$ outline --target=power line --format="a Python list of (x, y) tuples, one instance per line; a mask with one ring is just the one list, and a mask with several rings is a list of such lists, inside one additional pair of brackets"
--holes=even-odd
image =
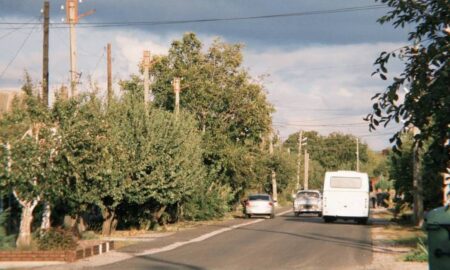
[(102, 48), (102, 53), (100, 57), (99, 57), (94, 69), (94, 71), (91, 75), (92, 79), (93, 78), (97, 70), (101, 60), (102, 60), (105, 54), (105, 48)]
[[(0, 35), (0, 40), (19, 30), (22, 29), (24, 29), (26, 25), (21, 25), (23, 26), (12, 28), (10, 29), (12, 30), (6, 33), (1, 36)], [(30, 22), (36, 19), (37, 18), (33, 18), (28, 21), (29, 22)]]
[(272, 122), (275, 124), (284, 126), (303, 127), (341, 127), (360, 126), (364, 126), (369, 124), (361, 122), (354, 123), (350, 123), (332, 124), (294, 124), (282, 122)]
[(38, 24), (34, 26), (24, 40), (19, 48), (16, 52), (14, 56), (3, 70), (1, 74), (0, 75), (0, 79), (2, 79), (4, 75), (9, 68), (10, 66), (15, 60), (18, 55), (25, 45), (27, 41), (36, 28), (37, 28)]
[[(78, 27), (86, 28), (103, 27), (111, 27), (134, 26), (144, 26), (167, 25), (195, 23), (220, 22), (223, 21), (236, 21), (249, 20), (266, 19), (307, 16), (351, 12), (381, 9), (388, 8), (385, 4), (381, 4), (374, 5), (360, 6), (336, 9), (301, 12), (287, 13), (252, 16), (241, 17), (219, 18), (192, 19), (184, 20), (149, 21), (112, 22), (92, 22), (78, 23)], [(0, 22), (0, 25), (31, 25), (34, 23)], [(54, 28), (68, 28), (69, 26), (65, 23), (54, 23), (50, 25)]]
[(299, 123), (299, 124), (307, 122), (315, 122), (327, 120), (332, 120), (346, 118), (353, 118), (357, 117), (361, 119), (364, 117), (365, 117), (365, 115), (357, 114), (355, 115), (344, 115), (332, 117), (322, 118), (317, 118), (309, 119), (294, 121), (289, 121), (292, 123)]

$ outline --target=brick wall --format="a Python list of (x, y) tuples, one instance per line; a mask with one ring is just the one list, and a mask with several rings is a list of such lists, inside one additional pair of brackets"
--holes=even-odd
[(0, 261), (75, 261), (75, 251), (0, 251)]
[(97, 245), (96, 245), (82, 249), (67, 251), (0, 251), (0, 261), (61, 261), (72, 262), (84, 258), (96, 255), (107, 252), (114, 249), (114, 241), (110, 241)]

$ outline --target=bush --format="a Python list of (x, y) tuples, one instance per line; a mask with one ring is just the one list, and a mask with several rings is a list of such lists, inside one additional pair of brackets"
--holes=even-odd
[(229, 186), (225, 186), (219, 185), (213, 183), (208, 187), (202, 185), (198, 191), (193, 194), (192, 198), (187, 201), (183, 206), (183, 219), (195, 221), (202, 220), (206, 220), (223, 217), (230, 209), (229, 204), (232, 199), (234, 194)]
[(39, 231), (37, 239), (37, 243), (40, 250), (68, 250), (75, 249), (77, 245), (75, 240), (71, 231), (58, 228), (56, 229), (53, 228), (48, 230), (43, 231)]
[(88, 240), (97, 239), (100, 237), (93, 231), (86, 231), (81, 233), (81, 238), (84, 240)]
[(15, 246), (15, 235), (10, 235), (8, 236), (4, 227), (5, 224), (9, 213), (5, 211), (5, 212), (0, 213), (0, 250), (5, 249), (13, 249)]

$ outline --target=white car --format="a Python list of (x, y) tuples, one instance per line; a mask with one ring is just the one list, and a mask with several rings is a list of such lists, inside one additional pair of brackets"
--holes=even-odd
[(275, 216), (274, 203), (270, 195), (266, 194), (253, 194), (255, 195), (250, 195), (246, 201), (245, 199), (245, 215), (247, 218), (251, 218), (253, 216), (269, 216), (270, 218), (274, 218)]
[(322, 197), (320, 192), (316, 190), (303, 190), (298, 192), (295, 196), (293, 204), (293, 209), (296, 216), (306, 213), (318, 214), (319, 218), (322, 214)]

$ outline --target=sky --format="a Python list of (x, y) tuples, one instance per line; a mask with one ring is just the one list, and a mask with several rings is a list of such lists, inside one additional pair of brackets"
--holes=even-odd
[[(217, 37), (227, 42), (244, 44), (244, 66), (254, 78), (262, 78), (269, 101), (276, 107), (272, 122), (283, 139), (300, 130), (316, 130), (325, 135), (331, 132), (352, 133), (376, 151), (390, 146), (388, 138), (400, 127), (392, 126), (369, 133), (368, 124), (361, 119), (371, 111), (371, 98), (376, 92), (384, 91), (387, 82), (371, 75), (374, 70), (373, 62), (382, 51), (391, 51), (406, 44), (408, 29), (395, 29), (390, 25), (380, 25), (375, 21), (387, 12), (386, 7), (348, 12), (331, 12), (337, 9), (381, 5), (373, 0), (214, 0), (83, 0), (79, 5), (80, 13), (95, 9), (95, 14), (83, 18), (77, 28), (78, 69), (81, 74), (81, 89), (89, 89), (92, 83), (97, 83), (100, 88), (106, 89), (106, 43), (112, 43), (114, 90), (119, 93), (118, 81), (138, 73), (138, 64), (145, 48), (156, 54), (166, 54), (171, 42), (182, 37), (184, 32), (196, 32), (206, 47)], [(38, 25), (11, 25), (10, 22), (40, 22), (43, 0), (0, 0), (0, 89), (19, 89), (26, 69), (37, 82), (42, 74), (42, 27)], [(69, 29), (63, 28), (50, 28), (50, 91), (69, 82)], [(136, 25), (132, 24), (112, 27), (85, 27), (84, 23), (145, 22), (246, 17), (282, 14), (302, 13), (304, 15), (256, 19), (176, 24)], [(61, 8), (66, 0), (51, 0), (51, 23), (61, 23), (66, 13)], [(392, 75), (401, 71), (401, 62), (389, 67)]]

